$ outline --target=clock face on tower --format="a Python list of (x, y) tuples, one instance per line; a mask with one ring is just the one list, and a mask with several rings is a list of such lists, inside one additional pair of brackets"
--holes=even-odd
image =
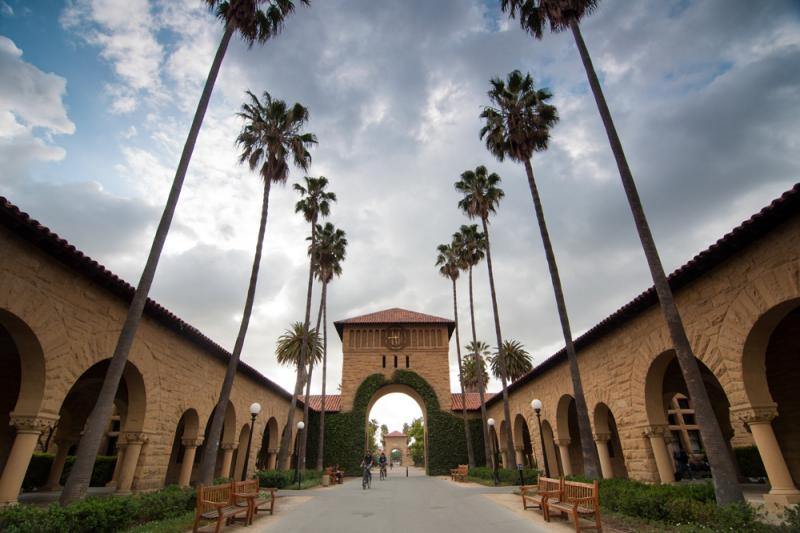
[(407, 345), (406, 338), (407, 340), (407, 334), (402, 328), (389, 328), (386, 332), (385, 343), (386, 347), (392, 350), (399, 350), (403, 348)]

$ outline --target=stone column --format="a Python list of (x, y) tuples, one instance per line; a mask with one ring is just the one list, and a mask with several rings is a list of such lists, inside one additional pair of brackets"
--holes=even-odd
[(53, 426), (58, 417), (53, 415), (40, 415), (36, 416), (18, 415), (10, 413), (10, 424), (16, 427), (16, 435), (0, 480), (0, 508), (17, 503), (17, 499), (24, 477), (37, 444), (39, 435), (46, 429)]
[(608, 443), (610, 439), (610, 434), (598, 433), (594, 438), (599, 457), (602, 475), (603, 479), (608, 479), (613, 478), (613, 468), (608, 448)]
[(751, 408), (744, 412), (740, 417), (749, 427), (765, 468), (771, 487), (769, 493), (764, 496), (765, 503), (783, 506), (800, 503), (800, 492), (794, 483), (770, 422), (777, 416), (777, 405), (763, 407)]
[(556, 439), (556, 442), (559, 448), (560, 458), (561, 456), (562, 470), (563, 470), (562, 475), (566, 477), (572, 475), (572, 470), (570, 456), (569, 451), (570, 439)]
[(231, 478), (231, 468), (233, 452), (238, 446), (238, 443), (222, 443), (221, 447), (223, 450), (223, 458), (221, 468), (220, 477), (227, 478)]
[(655, 460), (660, 480), (662, 484), (669, 484), (675, 482), (674, 473), (670, 457), (665, 440), (665, 435), (668, 429), (667, 426), (658, 425), (645, 428), (643, 435), (649, 439)]
[(135, 432), (125, 432), (120, 435), (120, 439), (124, 441), (126, 446), (121, 467), (119, 473), (119, 479), (117, 487), (117, 494), (130, 494), (135, 472), (142, 446), (147, 442), (148, 438), (146, 434)]
[(275, 449), (268, 449), (267, 468), (269, 470), (273, 470), (276, 468), (276, 464), (278, 449), (274, 448)]
[(51, 465), (51, 467), (44, 490), (51, 491), (59, 490), (62, 488), (60, 482), (69, 449), (77, 440), (78, 438), (61, 436), (57, 436), (54, 441), (57, 446), (57, 452)]
[(201, 445), (203, 441), (203, 438), (185, 438), (181, 440), (184, 447), (184, 451), (178, 481), (178, 486), (183, 487), (189, 486), (197, 447)]
[(115, 466), (112, 476), (111, 480), (105, 485), (108, 487), (116, 487), (119, 479), (119, 474), (124, 457), (124, 453), (126, 446), (126, 444), (119, 442), (119, 438), (115, 448), (117, 452)]

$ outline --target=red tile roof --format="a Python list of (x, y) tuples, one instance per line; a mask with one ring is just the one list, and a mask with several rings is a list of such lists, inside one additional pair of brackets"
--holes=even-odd
[[(476, 410), (480, 410), (480, 400), (479, 393), (475, 392), (465, 392), (466, 400), (466, 407), (468, 411)], [(451, 411), (462, 411), (462, 395), (459, 393), (451, 393)], [(487, 402), (498, 393), (486, 392), (484, 394), (484, 401)]]
[[(9, 229), (12, 233), (84, 277), (90, 282), (109, 291), (129, 306), (135, 290), (133, 286), (120, 278), (101, 264), (89, 257), (21, 210), (4, 197), (0, 196), (0, 225)], [(144, 314), (188, 341), (209, 355), (227, 364), (232, 354), (204, 335), (196, 328), (185, 322), (155, 301), (148, 298), (144, 310)], [(239, 361), (238, 371), (248, 376), (287, 400), (291, 398), (290, 393), (247, 364)]]
[(406, 437), (406, 434), (403, 433), (399, 431), (393, 431), (385, 435), (383, 436), (385, 437)]
[[(326, 413), (341, 411), (341, 395), (334, 395), (326, 394), (325, 399), (325, 409)], [(309, 408), (314, 411), (321, 412), (322, 408), (322, 395), (309, 395)], [(304, 394), (300, 399), (304, 398)]]
[[(726, 261), (782, 224), (800, 215), (800, 182), (760, 211), (749, 218), (668, 276), (668, 281), (674, 293)], [(586, 348), (603, 337), (612, 333), (652, 307), (658, 305), (658, 299), (654, 287), (651, 287), (573, 341), (576, 351)], [(566, 360), (566, 349), (563, 348), (508, 386), (509, 393)]]
[(455, 325), (453, 320), (399, 308), (391, 308), (385, 310), (337, 321), (334, 324), (341, 339), (344, 325), (359, 324), (373, 324), (380, 325), (403, 324), (443, 324), (448, 326), (448, 334), (451, 335), (454, 329)]

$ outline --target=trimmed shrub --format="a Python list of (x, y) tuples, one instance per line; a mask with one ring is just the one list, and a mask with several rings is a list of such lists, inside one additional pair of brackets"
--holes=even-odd
[(783, 517), (784, 521), (784, 527), (788, 528), (789, 531), (800, 531), (800, 505), (794, 505), (788, 506), (784, 509)]
[(54, 504), (47, 507), (39, 507), (20, 505), (9, 508), (0, 512), (0, 531), (11, 533), (79, 533), (89, 531), (96, 533), (109, 533), (124, 530), (136, 524), (180, 516), (195, 506), (194, 491), (190, 489), (182, 489), (172, 486), (157, 492), (127, 496), (111, 496), (87, 498), (64, 507)]
[(736, 461), (739, 467), (740, 473), (746, 478), (766, 478), (766, 472), (759, 452), (756, 446), (743, 447), (735, 448), (734, 453)]
[[(519, 471), (515, 469), (510, 469), (498, 468), (498, 476), (500, 483), (513, 485), (519, 483)], [(489, 480), (493, 480), (493, 470), (489, 467), (476, 467), (469, 469), (468, 476), (480, 479)], [(524, 484), (529, 485), (537, 483), (539, 472), (535, 469), (522, 469)]]
[[(256, 473), (260, 487), (282, 489), (296, 485), (295, 470), (284, 471), (274, 470), (264, 470)], [(302, 476), (302, 481), (316, 480), (320, 480), (322, 476), (322, 472), (317, 470), (304, 470)]]

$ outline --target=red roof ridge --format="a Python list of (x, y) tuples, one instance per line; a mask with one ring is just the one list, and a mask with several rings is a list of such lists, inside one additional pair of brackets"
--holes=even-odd
[(396, 324), (444, 324), (448, 326), (448, 336), (452, 333), (456, 323), (451, 319), (428, 314), (397, 307), (394, 307), (378, 311), (335, 321), (334, 324), (341, 339), (344, 326), (352, 324), (379, 324), (383, 325)]

